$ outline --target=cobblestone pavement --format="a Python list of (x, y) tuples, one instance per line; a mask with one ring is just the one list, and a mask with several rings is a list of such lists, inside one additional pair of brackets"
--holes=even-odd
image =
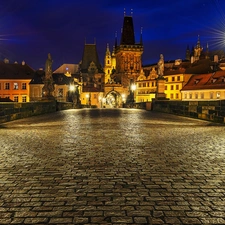
[(135, 109), (81, 109), (77, 110), (69, 110), (0, 124), (0, 224), (116, 224), (221, 224), (225, 224), (225, 126), (204, 121)]

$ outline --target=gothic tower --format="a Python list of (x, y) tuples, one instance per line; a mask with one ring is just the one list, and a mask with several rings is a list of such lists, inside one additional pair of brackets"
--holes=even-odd
[(135, 40), (133, 21), (133, 20), (132, 16), (128, 16), (124, 15), (124, 18), (122, 32), (121, 36), (120, 45), (117, 46), (117, 39), (116, 42), (115, 47), (116, 69), (116, 77), (117, 81), (119, 81), (123, 87), (127, 87), (129, 86), (131, 82), (135, 82), (137, 78), (140, 74), (140, 72), (142, 68), (142, 59), (141, 59), (143, 52), (142, 35), (142, 31), (141, 34), (140, 43), (136, 43)]
[(114, 71), (116, 67), (115, 53), (115, 49), (113, 47), (113, 50), (112, 55), (109, 49), (109, 44), (107, 44), (107, 47), (105, 55), (104, 66), (105, 79), (105, 83), (110, 83), (111, 81), (111, 74), (115, 72)]

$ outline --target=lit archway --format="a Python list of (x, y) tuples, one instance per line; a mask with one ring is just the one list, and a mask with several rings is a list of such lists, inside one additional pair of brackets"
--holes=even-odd
[(113, 90), (113, 91), (108, 92), (105, 97), (105, 104), (104, 104), (106, 108), (118, 108), (122, 107), (124, 102), (123, 101), (121, 94), (118, 92)]

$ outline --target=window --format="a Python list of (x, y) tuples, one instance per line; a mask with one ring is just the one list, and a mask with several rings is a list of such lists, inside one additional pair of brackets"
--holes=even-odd
[(170, 98), (173, 99), (174, 98), (172, 93), (171, 95), (170, 93)]
[(18, 83), (14, 83), (13, 85), (13, 89), (16, 90), (18, 90)]
[(165, 84), (165, 90), (167, 90), (167, 86)]
[(179, 85), (176, 85), (176, 90), (179, 90)]
[(184, 99), (187, 99), (187, 93), (184, 94)]
[(10, 89), (10, 83), (5, 83), (5, 88), (3, 89), (8, 90)]
[(217, 92), (216, 95), (217, 99), (220, 99), (220, 92)]
[(18, 96), (14, 96), (14, 102), (18, 102)]
[(22, 102), (27, 102), (27, 96), (22, 96)]
[(171, 90), (174, 90), (174, 88), (172, 84), (171, 86)]
[(176, 93), (176, 99), (179, 99), (179, 95), (180, 94)]
[(61, 88), (59, 89), (58, 90), (58, 97), (63, 97), (63, 89)]
[(201, 99), (204, 99), (204, 93), (201, 93), (200, 95)]
[(27, 83), (22, 83), (22, 90), (26, 90), (27, 89), (26, 84)]
[(198, 93), (195, 93), (195, 99), (198, 99)]
[(192, 99), (192, 93), (190, 93), (189, 96), (190, 99)]
[(147, 82), (147, 87), (149, 87), (149, 82)]
[(143, 83), (143, 87), (146, 87), (146, 83)]
[(175, 77), (172, 77), (172, 81), (175, 81)]
[(154, 83), (153, 81), (151, 86), (154, 87)]
[(178, 76), (177, 79), (177, 81), (180, 81), (180, 76)]
[(213, 92), (210, 92), (210, 99), (213, 99)]

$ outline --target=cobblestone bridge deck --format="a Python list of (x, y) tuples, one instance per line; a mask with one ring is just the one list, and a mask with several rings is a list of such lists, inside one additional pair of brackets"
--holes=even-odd
[(0, 125), (0, 224), (116, 224), (221, 224), (225, 224), (225, 127), (223, 126), (204, 121), (135, 109), (81, 109), (77, 110), (69, 110), (5, 123)]

